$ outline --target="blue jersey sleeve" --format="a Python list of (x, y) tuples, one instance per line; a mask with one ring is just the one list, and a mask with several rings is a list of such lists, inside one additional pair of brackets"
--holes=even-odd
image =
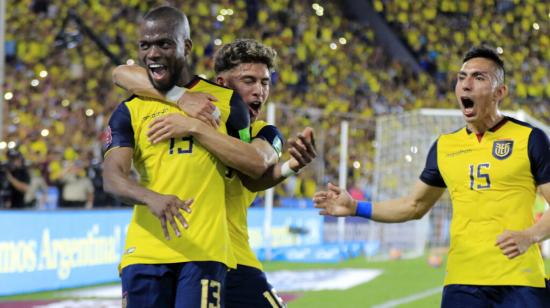
[(438, 167), (437, 158), (437, 140), (431, 147), (427, 157), (426, 165), (420, 176), (420, 180), (427, 184), (431, 186), (442, 187), (445, 189), (446, 185), (441, 175)]
[(106, 130), (105, 134), (104, 143), (104, 151), (106, 152), (112, 148), (121, 147), (129, 147), (133, 148), (135, 144), (134, 137), (134, 133), (131, 121), (131, 118), (129, 110), (124, 101), (116, 109), (113, 113), (109, 121), (109, 125)]
[(254, 138), (260, 138), (266, 141), (270, 144), (271, 144), (277, 153), (279, 157), (282, 155), (283, 146), (284, 144), (284, 140), (282, 135), (278, 129), (278, 128), (272, 125), (267, 125), (262, 128)]
[(241, 139), (243, 141), (249, 143), (250, 141), (250, 116), (248, 111), (248, 107), (239, 95), (235, 92), (233, 92), (230, 103), (230, 112), (229, 117), (226, 124), (227, 131), (230, 136)]
[(531, 167), (531, 171), (534, 177), (536, 184), (539, 185), (544, 184), (550, 182), (550, 142), (548, 137), (541, 129), (534, 127), (531, 132), (529, 137), (528, 146), (528, 153), (530, 161)]

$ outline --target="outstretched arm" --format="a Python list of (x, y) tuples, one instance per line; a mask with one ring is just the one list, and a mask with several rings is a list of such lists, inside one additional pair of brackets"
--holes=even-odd
[[(546, 210), (541, 219), (528, 229), (520, 231), (514, 231), (506, 230), (497, 238), (496, 245), (501, 249), (502, 253), (510, 259), (512, 259), (521, 255), (527, 251), (531, 245), (542, 242), (550, 237), (550, 210)], [(546, 201), (546, 202), (550, 204), (550, 182), (539, 186), (539, 190)]]
[[(382, 222), (402, 222), (414, 219), (419, 219), (423, 217), (441, 196), (446, 188), (437, 187), (426, 184), (420, 180), (417, 180), (412, 192), (408, 195), (404, 197), (385, 201), (372, 203), (371, 213), (369, 218), (375, 221)], [(317, 192), (314, 197), (315, 208), (320, 209), (320, 215), (343, 216), (355, 216), (357, 212), (358, 200), (353, 199), (347, 191), (341, 189), (333, 184), (329, 183), (327, 191)]]

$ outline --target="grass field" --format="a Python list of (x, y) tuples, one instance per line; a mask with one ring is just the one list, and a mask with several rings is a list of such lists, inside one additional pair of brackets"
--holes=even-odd
[[(354, 259), (339, 263), (319, 264), (277, 262), (265, 263), (263, 268), (267, 271), (288, 270), (298, 270), (337, 268), (379, 269), (384, 270), (382, 274), (370, 282), (346, 290), (320, 291), (312, 291), (301, 293), (299, 297), (288, 304), (290, 308), (307, 308), (311, 307), (320, 308), (336, 307), (340, 308), (365, 307), (416, 307), (420, 308), (439, 307), (441, 295), (438, 289), (442, 285), (444, 274), (444, 267), (433, 268), (428, 265), (425, 256), (417, 259), (385, 261), (368, 261), (362, 258)], [(21, 300), (42, 300), (62, 298), (59, 292), (44, 292), (31, 294), (7, 297), (0, 297), (0, 301)], [(423, 296), (419, 299), (395, 306), (395, 301), (401, 299), (420, 294), (427, 291), (434, 295), (428, 296)], [(550, 270), (550, 260), (546, 260), (546, 268)]]

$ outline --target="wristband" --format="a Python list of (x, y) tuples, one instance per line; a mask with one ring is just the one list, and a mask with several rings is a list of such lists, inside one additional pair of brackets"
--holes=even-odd
[(356, 211), (355, 216), (363, 217), (369, 219), (371, 218), (372, 212), (372, 203), (369, 201), (358, 201), (357, 203), (357, 207)]
[(297, 172), (290, 168), (289, 163), (289, 161), (285, 161), (281, 167), (281, 175), (285, 177), (289, 177), (290, 176), (295, 175), (299, 172)]
[(168, 91), (167, 91), (165, 96), (167, 101), (173, 103), (177, 103), (178, 101), (183, 95), (187, 90), (186, 88), (182, 87), (174, 86)]

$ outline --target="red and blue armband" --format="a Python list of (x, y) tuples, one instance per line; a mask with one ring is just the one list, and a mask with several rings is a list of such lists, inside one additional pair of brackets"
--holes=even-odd
[(369, 201), (359, 201), (358, 200), (357, 205), (355, 216), (363, 217), (369, 219), (371, 218), (372, 214), (372, 203)]

